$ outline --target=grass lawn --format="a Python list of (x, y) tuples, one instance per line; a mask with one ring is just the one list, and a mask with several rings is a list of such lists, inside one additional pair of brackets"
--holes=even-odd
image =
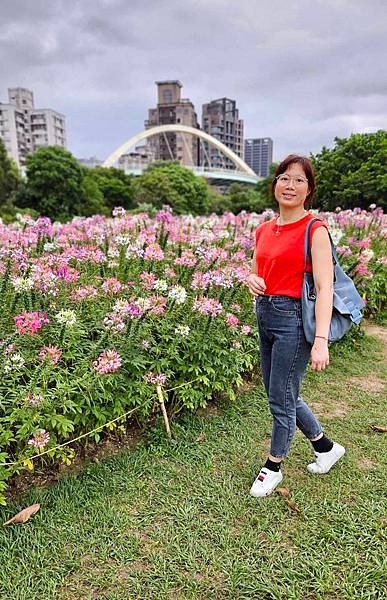
[(313, 458), (310, 445), (298, 434), (285, 465), (283, 486), (287, 486), (301, 512), (294, 512), (277, 493), (265, 499), (254, 499), (247, 494), (265, 455), (272, 426), (261, 382), (241, 392), (237, 401), (178, 419), (173, 425), (177, 443), (169, 444), (164, 437), (161, 422), (133, 447), (98, 462), (87, 461), (79, 473), (64, 477), (50, 488), (34, 488), (0, 511), (1, 523), (28, 504), (39, 502), (42, 509), (26, 524), (0, 529), (0, 600), (163, 599), (353, 600), (387, 598), (387, 434), (371, 430), (371, 425), (387, 425), (386, 406), (382, 383), (385, 376), (382, 340), (366, 336), (358, 341), (332, 347), (332, 366), (320, 375), (309, 371), (302, 393), (322, 419), (327, 434), (346, 446), (348, 452), (330, 474), (321, 477), (309, 474), (304, 466)]

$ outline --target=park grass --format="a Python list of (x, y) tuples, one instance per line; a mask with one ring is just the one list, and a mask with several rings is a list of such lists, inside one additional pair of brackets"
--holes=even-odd
[(333, 347), (330, 370), (319, 374), (308, 372), (302, 392), (322, 419), (327, 434), (345, 445), (348, 452), (330, 474), (320, 477), (309, 474), (304, 467), (313, 458), (309, 444), (298, 433), (284, 469), (284, 482), (300, 512), (294, 511), (277, 493), (265, 499), (252, 499), (247, 492), (264, 458), (272, 426), (260, 379), (240, 392), (236, 401), (183, 417), (173, 423), (175, 443), (167, 443), (160, 420), (134, 447), (98, 462), (87, 461), (79, 473), (65, 477), (47, 489), (34, 488), (0, 511), (1, 522), (25, 506), (39, 501), (42, 509), (27, 524), (0, 529), (0, 600), (163, 599), (353, 600), (387, 598), (387, 435), (373, 430), (371, 425), (387, 425), (385, 397), (381, 388), (385, 372), (382, 341), (366, 335)]

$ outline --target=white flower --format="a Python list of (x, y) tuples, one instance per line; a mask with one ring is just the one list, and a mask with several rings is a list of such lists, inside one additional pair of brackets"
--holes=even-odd
[(144, 256), (144, 251), (139, 241), (135, 242), (137, 243), (130, 243), (127, 248), (125, 254), (126, 259), (130, 259), (134, 256), (140, 257), (140, 258)]
[(187, 293), (184, 287), (180, 286), (176, 285), (178, 286), (173, 286), (168, 293), (168, 297), (176, 301), (177, 304), (183, 304), (185, 301), (187, 297)]
[(28, 291), (32, 289), (34, 285), (34, 281), (31, 277), (26, 278), (20, 277), (13, 277), (11, 281), (12, 284), (16, 292), (19, 292)]
[(242, 345), (239, 341), (235, 341), (232, 343), (232, 347), (229, 349), (232, 350), (230, 351), (239, 349), (243, 346)]
[(58, 249), (58, 244), (54, 242), (46, 242), (43, 247), (44, 251), (47, 252), (52, 252)]
[(332, 228), (330, 231), (330, 232), (332, 239), (333, 242), (335, 246), (338, 244), (343, 235), (343, 231), (337, 228)]
[(21, 224), (30, 226), (34, 224), (35, 221), (34, 220), (29, 214), (26, 214), (16, 213), (16, 220), (20, 222)]
[(75, 324), (77, 320), (75, 311), (71, 310), (65, 310), (65, 309), (60, 311), (55, 315), (55, 319), (61, 324), (63, 324), (70, 327), (74, 325), (76, 325)]
[(4, 364), (4, 371), (8, 373), (14, 370), (18, 370), (23, 368), (25, 363), (25, 361), (23, 357), (20, 353), (15, 353), (11, 355), (9, 355)]
[(150, 298), (140, 297), (136, 299), (136, 304), (144, 311), (146, 311), (152, 308), (152, 302)]
[(119, 250), (115, 248), (110, 248), (107, 253), (108, 257), (112, 258), (116, 258), (119, 257)]
[(128, 304), (128, 301), (119, 299), (120, 300), (117, 300), (113, 306), (113, 311), (117, 313), (124, 313), (125, 310)]
[(116, 244), (122, 246), (128, 245), (130, 242), (130, 237), (126, 235), (118, 235), (113, 238), (115, 243)]
[(363, 260), (367, 262), (373, 258), (374, 256), (374, 251), (370, 249), (363, 249), (360, 256), (361, 260)]
[(184, 337), (188, 336), (191, 330), (190, 326), (178, 325), (175, 329), (174, 331), (175, 333), (183, 336)]
[(159, 292), (163, 292), (167, 291), (168, 288), (168, 284), (166, 280), (161, 279), (157, 279), (154, 283), (152, 288)]
[(125, 215), (126, 214), (126, 210), (122, 207), (118, 206), (118, 207), (113, 208), (112, 212), (112, 216), (115, 217), (121, 217)]

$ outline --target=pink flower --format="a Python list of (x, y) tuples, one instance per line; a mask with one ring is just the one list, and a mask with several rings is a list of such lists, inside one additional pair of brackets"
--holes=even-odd
[(87, 298), (90, 298), (95, 297), (98, 295), (98, 291), (94, 286), (90, 285), (86, 285), (84, 286), (79, 288), (73, 291), (71, 295), (71, 300), (76, 301), (83, 300)]
[(191, 284), (191, 288), (194, 289), (198, 289), (205, 290), (209, 287), (210, 281), (209, 275), (208, 273), (204, 273), (200, 271), (196, 271), (193, 276)]
[(122, 217), (126, 214), (126, 210), (122, 207), (118, 206), (120, 207), (117, 207), (113, 208), (112, 212), (112, 216), (115, 217)]
[(50, 441), (50, 437), (49, 433), (45, 430), (43, 429), (39, 429), (37, 433), (28, 441), (28, 444), (33, 446), (39, 449), (43, 449), (49, 442)]
[(162, 210), (158, 211), (155, 217), (156, 222), (161, 222), (169, 224), (173, 222), (173, 216), (171, 212), (170, 207), (166, 206), (165, 206), (164, 210)]
[(370, 246), (371, 242), (372, 241), (368, 238), (365, 238), (361, 240), (357, 240), (357, 239), (353, 237), (349, 237), (348, 240), (348, 244), (361, 248), (367, 248)]
[(234, 315), (231, 313), (227, 313), (226, 318), (226, 322), (229, 327), (234, 328), (238, 326), (239, 322), (239, 318)]
[(165, 374), (157, 374), (152, 371), (149, 371), (149, 372), (145, 374), (143, 378), (147, 383), (151, 383), (155, 385), (164, 385), (166, 381), (167, 378)]
[(368, 269), (368, 267), (366, 263), (361, 262), (355, 267), (354, 272), (355, 273), (362, 276), (371, 276), (371, 274)]
[(97, 360), (93, 361), (93, 367), (99, 374), (103, 374), (112, 373), (116, 371), (121, 367), (122, 363), (121, 357), (118, 352), (113, 349), (103, 351), (99, 356)]
[(213, 316), (213, 317), (218, 315), (222, 312), (223, 308), (221, 303), (214, 299), (208, 298), (203, 296), (195, 299), (193, 305), (193, 309), (196, 310), (202, 314), (209, 315)]
[(35, 222), (32, 226), (32, 230), (36, 233), (45, 235), (50, 236), (52, 232), (52, 226), (50, 218), (46, 217), (38, 217)]
[(241, 327), (241, 331), (242, 335), (248, 335), (251, 331), (251, 327), (249, 325), (245, 325)]
[(122, 315), (116, 312), (112, 312), (107, 314), (103, 321), (105, 327), (111, 330), (116, 333), (120, 333), (124, 331), (126, 326)]
[(164, 253), (160, 246), (156, 243), (155, 243), (148, 245), (144, 253), (144, 258), (149, 260), (153, 260), (160, 261), (164, 259)]
[(55, 365), (59, 362), (61, 355), (61, 350), (57, 347), (49, 345), (50, 346), (43, 346), (38, 355), (38, 357), (42, 360), (46, 360), (46, 359), (52, 364), (50, 365)]
[(64, 265), (60, 266), (60, 267), (53, 269), (53, 273), (57, 278), (62, 279), (67, 282), (76, 282), (79, 278), (79, 272), (74, 268)]
[(151, 290), (157, 278), (156, 277), (153, 273), (143, 272), (140, 274), (140, 278), (143, 283), (142, 286), (145, 290)]
[(175, 265), (180, 265), (187, 266), (191, 267), (196, 265), (197, 261), (197, 259), (193, 253), (192, 250), (188, 249), (182, 252), (181, 256), (175, 259), (174, 262)]
[(156, 315), (161, 315), (165, 313), (167, 301), (163, 296), (159, 295), (152, 295), (149, 299), (152, 306), (150, 310), (150, 313)]
[(31, 405), (36, 406), (40, 405), (43, 401), (44, 400), (43, 396), (35, 394), (30, 393), (27, 397), (27, 402)]
[(44, 324), (50, 323), (45, 312), (24, 312), (14, 317), (15, 324), (18, 332), (20, 335), (26, 333), (32, 335), (38, 332)]
[(112, 277), (113, 278), (109, 278), (102, 284), (101, 289), (108, 293), (116, 294), (120, 292), (122, 287), (122, 285), (116, 278)]
[(243, 250), (239, 250), (241, 251), (236, 252), (231, 255), (233, 262), (244, 262), (247, 260), (246, 256), (246, 252)]
[(166, 267), (164, 270), (164, 276), (168, 278), (174, 278), (176, 275), (176, 273), (174, 269), (169, 267)]
[(337, 246), (336, 249), (337, 253), (338, 253), (343, 256), (350, 256), (353, 254), (351, 249), (347, 246)]
[(235, 311), (236, 312), (240, 312), (241, 310), (241, 305), (235, 303), (231, 305), (231, 309)]
[(130, 302), (128, 305), (126, 311), (125, 309), (125, 314), (131, 319), (133, 319), (137, 317), (141, 317), (144, 311), (143, 310), (138, 304), (134, 302)]

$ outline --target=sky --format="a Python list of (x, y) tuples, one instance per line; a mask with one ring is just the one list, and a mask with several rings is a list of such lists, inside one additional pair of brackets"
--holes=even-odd
[(214, 99), (225, 96), (236, 100), (240, 116), (244, 121), (245, 137), (272, 137), (274, 145), (274, 160), (280, 160), (292, 152), (307, 154), (320, 152), (323, 145), (333, 147), (335, 138), (387, 128), (387, 0), (28, 0), (0, 0), (0, 101), (7, 102), (7, 88), (21, 86), (34, 90), (36, 108), (52, 108), (66, 115), (68, 147), (75, 156), (105, 158), (122, 143), (143, 130), (148, 108), (157, 106), (155, 80), (178, 79), (183, 83), (182, 96), (193, 101), (200, 121), (202, 104)]

